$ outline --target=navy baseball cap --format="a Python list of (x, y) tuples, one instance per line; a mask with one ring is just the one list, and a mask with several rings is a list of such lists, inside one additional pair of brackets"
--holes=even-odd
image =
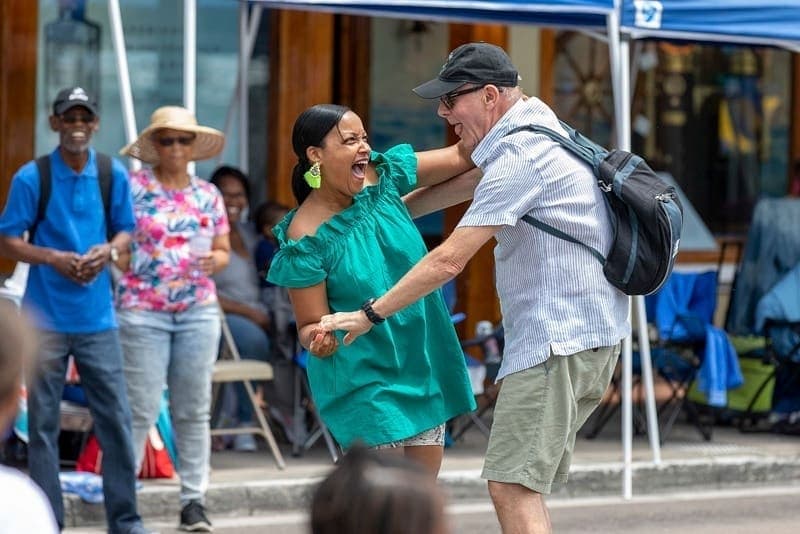
[(60, 115), (74, 107), (80, 106), (84, 107), (94, 114), (98, 115), (96, 98), (87, 91), (81, 87), (64, 88), (58, 93), (53, 104), (53, 111), (54, 115)]
[(414, 93), (423, 98), (430, 99), (438, 98), (456, 89), (466, 83), (470, 83), (483, 85), (492, 84), (502, 87), (516, 87), (520, 79), (517, 71), (506, 52), (498, 46), (483, 42), (475, 42), (461, 45), (450, 53), (446, 62), (436, 78), (420, 85), (413, 89)]

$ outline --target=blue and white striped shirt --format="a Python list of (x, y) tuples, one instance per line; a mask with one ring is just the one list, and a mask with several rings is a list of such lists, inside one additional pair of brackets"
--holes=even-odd
[(457, 226), (503, 226), (496, 236), (495, 256), (497, 289), (500, 300), (505, 336), (504, 360), (497, 378), (535, 366), (547, 360), (551, 354), (570, 355), (592, 348), (616, 344), (630, 332), (627, 316), (628, 298), (606, 280), (599, 262), (583, 247), (557, 238), (522, 221), (521, 217), (527, 213), (603, 252), (610, 250), (613, 232), (601, 192), (589, 167), (545, 135), (524, 131), (507, 136), (507, 132), (521, 125), (540, 124), (563, 133), (556, 116), (546, 105), (536, 98), (518, 102), (499, 120), (474, 150), (472, 158), (485, 174), (475, 190), (473, 202)]

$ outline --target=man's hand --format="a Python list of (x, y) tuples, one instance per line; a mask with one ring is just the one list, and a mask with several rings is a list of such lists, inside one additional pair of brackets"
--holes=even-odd
[(102, 271), (110, 260), (111, 251), (111, 247), (109, 243), (104, 243), (93, 246), (85, 255), (81, 256), (77, 268), (77, 276), (81, 279), (82, 283), (89, 283)]
[(79, 275), (79, 267), (81, 260), (81, 256), (75, 252), (61, 251), (52, 249), (49, 253), (47, 263), (61, 275), (77, 284), (85, 284), (84, 280)]
[(322, 358), (328, 357), (335, 352), (338, 347), (338, 342), (333, 332), (325, 330), (319, 326), (315, 326), (310, 332), (309, 352), (313, 355)]
[(349, 345), (353, 343), (357, 337), (368, 332), (372, 328), (373, 324), (366, 316), (364, 312), (360, 310), (352, 312), (339, 312), (323, 316), (320, 321), (321, 327), (328, 331), (341, 330), (348, 331), (343, 339), (344, 345)]

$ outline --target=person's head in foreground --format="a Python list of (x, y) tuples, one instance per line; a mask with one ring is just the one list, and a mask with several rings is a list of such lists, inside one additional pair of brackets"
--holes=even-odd
[(23, 373), (32, 365), (36, 350), (36, 341), (31, 329), (26, 320), (18, 313), (15, 305), (9, 300), (0, 298), (0, 350), (0, 436), (5, 431), (15, 416), (18, 406), (20, 389), (23, 378)]
[(439, 487), (422, 466), (402, 456), (378, 453), (357, 445), (349, 450), (330, 475), (320, 484), (313, 495), (311, 507), (311, 534), (445, 534), (449, 532), (444, 512), (444, 498)]

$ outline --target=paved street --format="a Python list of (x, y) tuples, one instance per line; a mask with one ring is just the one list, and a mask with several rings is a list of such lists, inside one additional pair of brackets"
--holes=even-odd
[[(771, 534), (795, 534), (800, 524), (800, 486), (793, 486), (706, 492), (691, 492), (637, 497), (628, 502), (616, 497), (604, 498), (552, 499), (549, 503), (555, 531), (560, 534), (611, 533), (620, 534), (647, 534), (691, 532), (695, 534), (746, 534), (767, 532)], [(267, 532), (271, 534), (303, 534), (307, 532), (305, 514), (297, 512), (239, 518), (219, 518), (214, 521), (216, 534), (253, 534)], [(454, 534), (482, 534), (500, 532), (490, 502), (452, 504), (448, 510)], [(148, 525), (164, 534), (177, 533), (174, 522), (159, 522)], [(102, 528), (90, 529), (66, 529), (65, 534), (92, 534), (103, 532)]]

